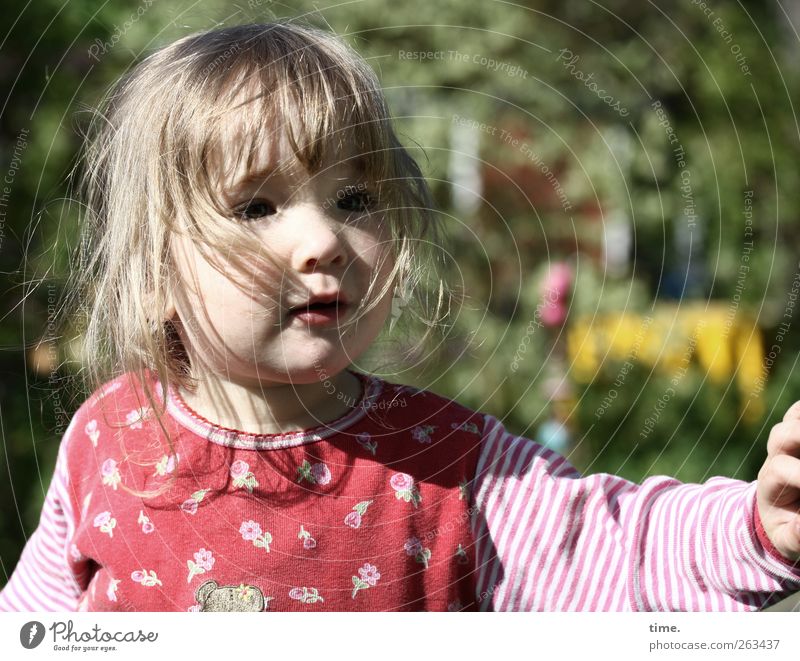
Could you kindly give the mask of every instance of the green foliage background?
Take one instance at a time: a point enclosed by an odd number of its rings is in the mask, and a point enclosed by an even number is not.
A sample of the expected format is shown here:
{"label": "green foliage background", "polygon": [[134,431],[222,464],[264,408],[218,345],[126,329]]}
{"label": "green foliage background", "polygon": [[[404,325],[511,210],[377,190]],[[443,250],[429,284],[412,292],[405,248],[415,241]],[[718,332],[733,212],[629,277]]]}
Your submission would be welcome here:
{"label": "green foliage background", "polygon": [[[417,349],[418,363],[395,371],[391,378],[431,388],[503,419],[512,431],[532,437],[549,412],[545,379],[561,375],[574,384],[567,422],[573,438],[568,457],[582,470],[616,472],[638,481],[650,474],[668,473],[693,482],[720,473],[753,480],[762,460],[769,428],[800,393],[796,364],[800,347],[793,327],[770,374],[763,415],[746,425],[740,421],[736,390],[713,383],[695,366],[645,443],[637,434],[670,377],[639,367],[631,373],[620,396],[599,422],[594,416],[620,364],[606,359],[592,384],[574,383],[569,363],[555,360],[565,342],[559,330],[537,332],[518,372],[510,369],[511,359],[540,300],[539,283],[550,262],[568,259],[577,272],[568,325],[587,315],[632,311],[645,315],[668,300],[732,301],[743,242],[742,191],[754,190],[755,248],[740,310],[757,319],[768,347],[773,343],[798,266],[799,121],[791,100],[800,98],[798,38],[776,2],[716,2],[712,19],[691,3],[563,2],[544,0],[513,3],[496,0],[308,2],[224,2],[45,0],[27,4],[18,0],[4,6],[8,19],[0,47],[0,71],[6,96],[0,119],[3,176],[17,154],[18,169],[10,185],[0,251],[3,286],[0,473],[9,476],[0,483],[0,573],[9,576],[26,538],[36,526],[61,434],[78,403],[57,381],[73,364],[42,376],[31,367],[31,350],[48,331],[51,301],[60,296],[66,260],[76,233],[76,207],[64,201],[87,113],[103,89],[144,54],[187,33],[215,25],[297,16],[344,36],[378,71],[404,141],[419,159],[433,187],[451,241],[445,267],[455,291],[463,295],[445,342]],[[573,209],[552,203],[539,181],[525,179],[526,155],[488,131],[482,132],[479,153],[487,197],[472,213],[454,211],[450,182],[453,115],[511,130],[556,171]],[[671,145],[651,106],[659,99],[686,153],[697,219],[689,276],[675,285],[668,277],[683,268],[686,256],[675,246],[685,202]],[[604,223],[615,216],[625,219],[633,231],[632,259],[628,269],[615,274],[604,269],[602,245]],[[623,118],[565,67],[562,48],[579,57],[573,68],[590,74],[629,112]],[[90,48],[124,33],[100,58],[90,57]],[[737,63],[731,44],[745,57],[749,75]],[[480,64],[483,56],[503,64],[503,70]],[[405,53],[442,53],[422,61]],[[26,147],[20,148],[17,137],[25,129]],[[56,344],[60,364],[66,348]]]}

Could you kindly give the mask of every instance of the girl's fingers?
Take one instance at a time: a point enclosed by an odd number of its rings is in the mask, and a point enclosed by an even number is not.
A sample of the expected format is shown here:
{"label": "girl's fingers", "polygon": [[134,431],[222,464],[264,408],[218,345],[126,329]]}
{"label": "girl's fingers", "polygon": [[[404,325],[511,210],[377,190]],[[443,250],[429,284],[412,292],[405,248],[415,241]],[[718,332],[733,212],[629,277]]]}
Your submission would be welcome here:
{"label": "girl's fingers", "polygon": [[763,495],[770,504],[775,507],[785,507],[797,504],[800,497],[800,459],[784,454],[780,454],[768,459],[762,470],[763,474],[759,476],[759,481]]}
{"label": "girl's fingers", "polygon": [[793,418],[777,424],[772,428],[767,445],[767,452],[769,457],[773,457],[780,454],[786,454],[800,458],[800,419]]}
{"label": "girl's fingers", "polygon": [[800,401],[796,401],[792,406],[790,406],[783,418],[784,421],[787,421],[795,419],[800,419]]}

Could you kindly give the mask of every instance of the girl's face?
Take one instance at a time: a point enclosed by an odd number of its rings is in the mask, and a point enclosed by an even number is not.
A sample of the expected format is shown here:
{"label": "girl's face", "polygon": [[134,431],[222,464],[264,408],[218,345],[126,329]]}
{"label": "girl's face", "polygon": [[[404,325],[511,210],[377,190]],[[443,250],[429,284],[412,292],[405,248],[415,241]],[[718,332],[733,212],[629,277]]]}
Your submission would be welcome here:
{"label": "girl's face", "polygon": [[[310,383],[322,381],[344,369],[368,348],[380,331],[390,311],[392,287],[371,310],[354,319],[357,306],[366,295],[372,278],[378,276],[374,296],[391,275],[390,230],[380,213],[369,213],[369,190],[348,155],[336,154],[342,161],[325,163],[319,173],[309,176],[294,155],[282,131],[262,147],[250,172],[222,168],[228,173],[220,178],[220,197],[231,216],[215,218],[213,222],[240,222],[253,230],[252,253],[241,255],[212,253],[207,256],[188,238],[180,235],[172,244],[180,281],[174,296],[178,330],[192,364],[193,377],[209,375],[247,387],[273,383]],[[304,314],[310,301],[339,301],[334,305],[320,305],[317,313]],[[227,163],[238,143],[234,136],[229,136],[230,153],[223,156]]]}

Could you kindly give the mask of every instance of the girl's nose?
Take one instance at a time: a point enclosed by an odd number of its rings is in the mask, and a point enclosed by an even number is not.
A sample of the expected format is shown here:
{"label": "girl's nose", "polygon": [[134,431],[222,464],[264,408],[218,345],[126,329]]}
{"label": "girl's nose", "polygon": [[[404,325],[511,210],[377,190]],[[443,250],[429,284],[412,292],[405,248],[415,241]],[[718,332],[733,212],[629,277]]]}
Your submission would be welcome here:
{"label": "girl's nose", "polygon": [[343,266],[347,260],[347,255],[344,243],[340,234],[342,228],[337,224],[323,211],[306,207],[297,209],[295,218],[287,220],[287,225],[291,234],[291,265],[297,272],[310,273],[331,266]]}

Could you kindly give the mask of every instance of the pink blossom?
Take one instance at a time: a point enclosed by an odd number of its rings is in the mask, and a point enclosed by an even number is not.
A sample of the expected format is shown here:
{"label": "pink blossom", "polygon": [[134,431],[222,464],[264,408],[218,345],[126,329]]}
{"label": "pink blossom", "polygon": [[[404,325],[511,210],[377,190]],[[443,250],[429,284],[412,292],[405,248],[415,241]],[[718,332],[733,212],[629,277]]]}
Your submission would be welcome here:
{"label": "pink blossom", "polygon": [[422,545],[419,539],[415,537],[412,537],[405,542],[404,547],[405,552],[410,556],[414,556],[422,551]]}
{"label": "pink blossom", "polygon": [[357,511],[353,511],[348,513],[344,520],[344,524],[354,529],[356,529],[360,527],[362,520],[361,516]]}
{"label": "pink blossom", "polygon": [[110,458],[104,461],[101,468],[101,473],[103,477],[108,477],[114,474],[115,470],[116,472],[117,465],[116,461]]}
{"label": "pink blossom", "polygon": [[109,511],[104,511],[97,515],[94,520],[93,524],[96,528],[104,525],[108,523],[111,519],[111,515]]}
{"label": "pink blossom", "polygon": [[289,597],[294,600],[302,600],[305,595],[304,588],[296,587],[291,589],[289,593]]}
{"label": "pink blossom", "polygon": [[205,549],[206,548],[201,548],[194,554],[194,558],[197,565],[201,567],[207,571],[211,570],[215,562],[212,552]]}
{"label": "pink blossom", "polygon": [[248,473],[250,469],[249,465],[245,462],[241,460],[237,460],[230,466],[230,476],[234,479],[244,478]]}
{"label": "pink blossom", "polygon": [[153,522],[147,521],[142,524],[142,532],[146,534],[150,534],[151,533],[155,530]]}
{"label": "pink blossom", "polygon": [[262,530],[259,524],[251,520],[242,523],[239,531],[245,541],[251,541],[257,538],[262,534]]}
{"label": "pink blossom", "polygon": [[145,574],[142,570],[137,570],[131,573],[131,578],[134,582],[141,583],[145,578]]}
{"label": "pink blossom", "polygon": [[331,472],[325,463],[316,463],[311,468],[311,473],[316,483],[320,485],[327,485],[331,480]]}
{"label": "pink blossom", "polygon": [[362,580],[371,586],[375,586],[381,575],[378,571],[376,566],[366,563],[358,571]]}
{"label": "pink blossom", "polygon": [[304,538],[303,543],[304,549],[312,549],[316,547],[317,543],[315,539],[309,536]]}
{"label": "pink blossom", "polygon": [[180,457],[177,455],[171,455],[168,459],[166,464],[165,471],[167,473],[171,473],[174,471],[176,463]]}
{"label": "pink blossom", "polygon": [[193,498],[189,498],[182,503],[180,507],[181,510],[189,514],[196,514],[198,507],[198,503]]}
{"label": "pink blossom", "polygon": [[198,604],[194,604],[196,605],[189,606],[187,610],[187,612],[200,612],[201,606]]}
{"label": "pink blossom", "polygon": [[395,473],[390,480],[391,487],[397,492],[410,491],[414,485],[414,480],[410,475],[403,473]]}

